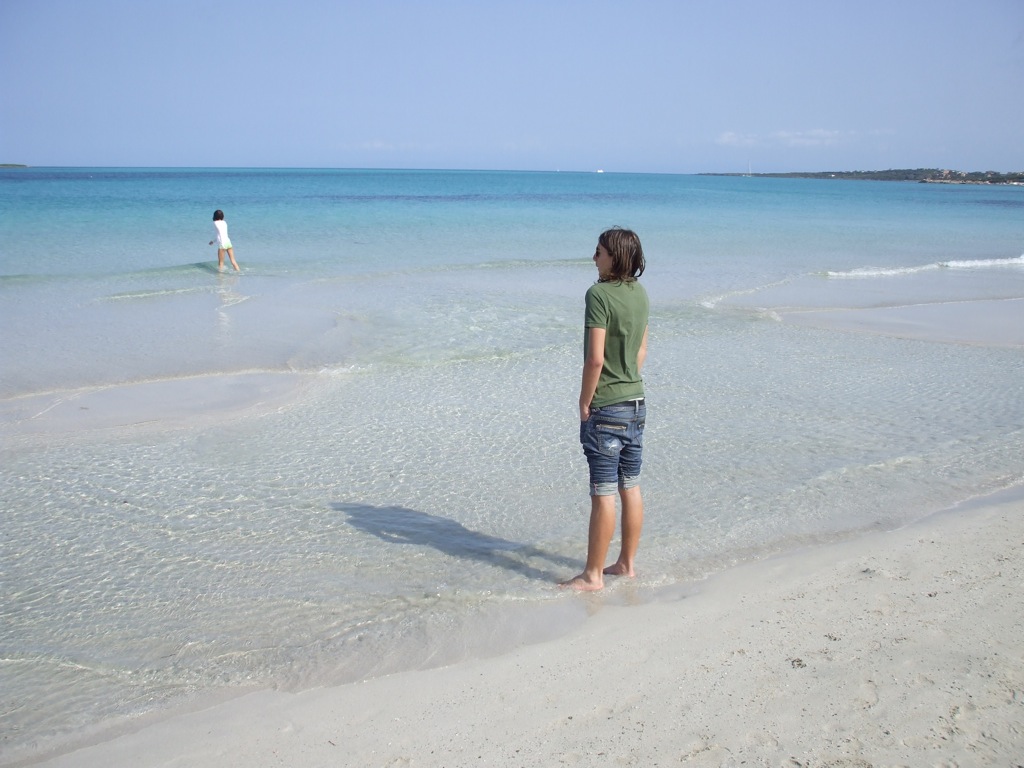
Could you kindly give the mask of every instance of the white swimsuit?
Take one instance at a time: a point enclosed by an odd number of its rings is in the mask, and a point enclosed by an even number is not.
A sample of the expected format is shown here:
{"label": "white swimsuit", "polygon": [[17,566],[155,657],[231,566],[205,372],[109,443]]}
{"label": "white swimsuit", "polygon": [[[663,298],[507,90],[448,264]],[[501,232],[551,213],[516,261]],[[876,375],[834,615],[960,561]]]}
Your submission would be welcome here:
{"label": "white swimsuit", "polygon": [[232,248],[231,242],[228,236],[227,224],[225,220],[219,220],[214,222],[214,224],[217,234],[216,240],[219,249],[226,250]]}

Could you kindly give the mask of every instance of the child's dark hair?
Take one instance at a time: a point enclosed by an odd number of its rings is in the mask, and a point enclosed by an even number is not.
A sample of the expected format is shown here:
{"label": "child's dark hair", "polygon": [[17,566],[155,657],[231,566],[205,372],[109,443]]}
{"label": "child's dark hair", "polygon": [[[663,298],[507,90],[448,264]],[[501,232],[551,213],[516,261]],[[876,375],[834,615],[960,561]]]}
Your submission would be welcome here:
{"label": "child's dark hair", "polygon": [[213,221],[218,221],[224,219],[224,212],[218,209],[214,211],[213,217]]}
{"label": "child's dark hair", "polygon": [[614,227],[600,234],[599,242],[608,252],[612,260],[612,266],[606,281],[616,281],[631,282],[643,274],[645,267],[645,260],[641,243],[639,237],[633,231],[619,227]]}

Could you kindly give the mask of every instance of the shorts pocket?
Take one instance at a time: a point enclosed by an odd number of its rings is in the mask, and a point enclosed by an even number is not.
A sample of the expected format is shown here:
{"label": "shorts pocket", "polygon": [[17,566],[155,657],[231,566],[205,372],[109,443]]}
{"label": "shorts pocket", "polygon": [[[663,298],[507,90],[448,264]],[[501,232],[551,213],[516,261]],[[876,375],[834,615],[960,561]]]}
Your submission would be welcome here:
{"label": "shorts pocket", "polygon": [[628,428],[625,424],[596,419],[591,421],[591,427],[588,431],[586,440],[584,444],[584,449],[609,457],[617,457],[623,449]]}

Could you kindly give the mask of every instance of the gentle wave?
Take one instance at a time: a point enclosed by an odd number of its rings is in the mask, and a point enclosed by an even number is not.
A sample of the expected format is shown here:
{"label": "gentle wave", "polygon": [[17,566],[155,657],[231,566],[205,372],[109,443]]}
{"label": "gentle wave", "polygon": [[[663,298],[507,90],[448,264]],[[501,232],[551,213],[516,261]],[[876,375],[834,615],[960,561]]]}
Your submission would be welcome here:
{"label": "gentle wave", "polygon": [[125,279],[159,276],[190,276],[199,271],[214,274],[224,274],[217,269],[215,259],[207,262],[177,263],[142,269],[92,272],[42,273],[26,272],[4,275],[0,273],[0,286],[11,285],[57,283],[68,280],[99,279],[116,275]]}
{"label": "gentle wave", "polygon": [[134,274],[147,276],[162,275],[173,276],[190,275],[198,271],[206,272],[216,274],[225,274],[216,268],[213,259],[207,261],[169,264],[138,270]]}
{"label": "gentle wave", "polygon": [[976,268],[1024,266],[1024,255],[1016,258],[1006,259],[970,260],[945,262],[942,266],[950,268],[961,269],[969,269]]}
{"label": "gentle wave", "polygon": [[864,267],[846,271],[828,271],[824,274],[829,278],[850,279],[911,275],[942,269],[971,269],[1001,267],[1013,267],[1024,266],[1024,255],[1014,258],[1000,259],[963,260],[940,262],[917,266],[887,268],[883,267]]}
{"label": "gentle wave", "polygon": [[790,278],[768,284],[757,286],[750,288],[736,290],[705,298],[699,301],[700,306],[709,309],[715,309],[723,302],[739,297],[753,295],[769,289],[781,286],[791,282]]}
{"label": "gentle wave", "polygon": [[937,263],[920,266],[893,268],[871,267],[858,268],[847,271],[825,271],[825,276],[829,278],[846,279],[853,279],[909,275],[941,269],[942,265]]}
{"label": "gentle wave", "polygon": [[210,286],[199,286],[195,287],[146,290],[142,291],[126,292],[111,295],[97,299],[98,302],[110,302],[132,300],[142,300],[169,296],[202,293],[209,293],[213,292],[214,288]]}
{"label": "gentle wave", "polygon": [[12,274],[10,275],[0,275],[0,288],[5,288],[11,286],[17,287],[34,284],[42,284],[48,282],[56,282],[57,280],[52,276],[29,274]]}

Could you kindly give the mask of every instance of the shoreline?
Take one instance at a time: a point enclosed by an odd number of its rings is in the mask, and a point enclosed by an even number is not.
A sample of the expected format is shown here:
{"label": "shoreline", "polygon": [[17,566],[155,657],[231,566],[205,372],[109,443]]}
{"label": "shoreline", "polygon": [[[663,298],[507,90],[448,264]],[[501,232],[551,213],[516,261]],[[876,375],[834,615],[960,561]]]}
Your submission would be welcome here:
{"label": "shoreline", "polygon": [[293,402],[316,378],[309,373],[252,372],[199,374],[185,377],[123,383],[17,396],[0,400],[0,432],[10,436],[71,434],[110,429],[137,429],[147,427],[166,429],[246,416],[262,410],[272,410]]}
{"label": "shoreline", "polygon": [[[282,408],[302,395],[317,379],[317,374],[282,371],[241,371],[233,373],[212,372],[178,377],[90,386],[67,390],[15,395],[0,399],[0,434],[48,436],[107,429],[172,428],[210,421],[244,417],[262,410]],[[849,333],[866,333],[940,343],[1015,348],[1024,347],[1024,297],[925,302],[890,306],[794,309],[781,306],[771,311],[782,323]]]}
{"label": "shoreline", "polygon": [[1015,348],[1024,347],[1024,298],[1006,298],[923,303],[884,307],[790,310],[776,310],[783,321],[797,325],[848,332],[870,333],[932,342]]}
{"label": "shoreline", "polygon": [[34,764],[50,766],[165,765],[225,766],[316,765],[529,765],[618,760],[631,764],[672,763],[714,765],[789,759],[792,766],[837,761],[985,764],[1020,757],[1024,744],[1024,654],[1018,640],[1024,632],[1024,567],[1016,551],[1024,537],[1024,489],[1019,486],[937,513],[905,527],[739,565],[691,587],[683,597],[631,606],[596,594],[578,596],[591,615],[582,625],[559,639],[519,647],[500,656],[295,693],[261,690],[208,708],[152,722],[131,733]]}

